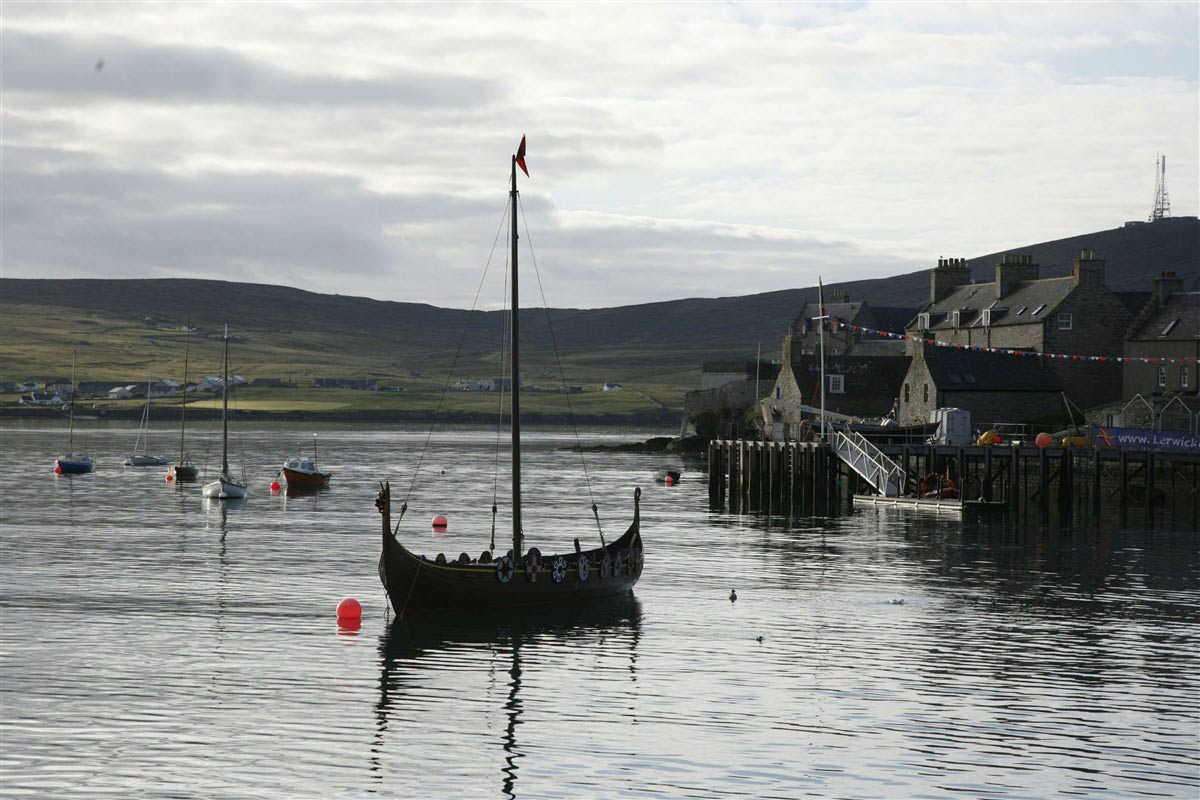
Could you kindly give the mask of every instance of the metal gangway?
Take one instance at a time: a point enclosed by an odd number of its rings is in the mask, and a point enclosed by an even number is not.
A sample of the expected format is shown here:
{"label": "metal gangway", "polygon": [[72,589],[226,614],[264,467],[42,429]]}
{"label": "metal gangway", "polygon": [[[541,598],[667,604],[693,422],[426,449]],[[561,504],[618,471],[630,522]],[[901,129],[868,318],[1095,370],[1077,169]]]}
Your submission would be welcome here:
{"label": "metal gangway", "polygon": [[906,479],[905,470],[859,433],[851,431],[836,431],[833,441],[834,449],[840,459],[873,486],[881,496],[898,497],[904,494]]}

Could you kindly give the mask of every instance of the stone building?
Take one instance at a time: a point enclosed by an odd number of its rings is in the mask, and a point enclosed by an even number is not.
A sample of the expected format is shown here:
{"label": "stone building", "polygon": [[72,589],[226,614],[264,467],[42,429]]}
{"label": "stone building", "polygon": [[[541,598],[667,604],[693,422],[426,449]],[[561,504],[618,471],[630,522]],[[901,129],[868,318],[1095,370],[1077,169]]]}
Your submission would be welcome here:
{"label": "stone building", "polygon": [[909,348],[913,356],[901,387],[897,419],[903,425],[929,422],[931,412],[938,408],[953,407],[969,411],[976,429],[997,422],[1025,423],[1060,414],[1063,409],[1060,373],[1040,357],[1009,355],[957,348],[931,346],[919,341],[912,341]]}
{"label": "stone building", "polygon": [[[1124,356],[1131,358],[1166,358],[1179,359],[1200,357],[1200,291],[1185,291],[1184,281],[1173,272],[1165,272],[1155,279],[1151,299],[1133,321],[1124,348]],[[1123,397],[1130,398],[1139,394],[1146,396],[1168,394],[1197,395],[1199,365],[1195,362],[1168,364],[1128,362],[1123,365]]]}
{"label": "stone building", "polygon": [[[1028,255],[1007,254],[995,268],[995,280],[987,283],[972,283],[966,259],[940,259],[937,267],[931,271],[930,300],[907,328],[908,335],[959,345],[1081,355],[1116,356],[1123,352],[1125,335],[1133,316],[1129,301],[1108,288],[1105,281],[1105,262],[1087,249],[1074,261],[1072,275],[1056,278],[1040,279],[1038,264]],[[1118,399],[1122,391],[1119,362],[1093,362],[1055,361],[1045,366],[1059,375],[1060,384],[1076,405],[1090,406]]]}

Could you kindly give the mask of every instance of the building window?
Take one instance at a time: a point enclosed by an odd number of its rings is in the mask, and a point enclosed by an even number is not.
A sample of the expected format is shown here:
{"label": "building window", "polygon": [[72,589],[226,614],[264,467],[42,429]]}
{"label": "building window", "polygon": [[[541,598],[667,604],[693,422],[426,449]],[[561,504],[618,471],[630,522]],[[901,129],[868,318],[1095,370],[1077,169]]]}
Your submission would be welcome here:
{"label": "building window", "polygon": [[952,312],[951,317],[952,326],[956,328],[960,327],[961,317],[961,312],[956,310]]}
{"label": "building window", "polygon": [[1177,319],[1171,320],[1162,330],[1159,335],[1162,336],[1167,336],[1172,330],[1179,321],[1178,317]]}
{"label": "building window", "polygon": [[776,387],[775,392],[775,399],[777,400],[781,399],[781,389],[780,387]]}
{"label": "building window", "polygon": [[1160,388],[1166,388],[1166,367],[1158,367],[1157,386]]}
{"label": "building window", "polygon": [[840,394],[845,392],[844,383],[844,375],[837,374],[828,376],[829,382],[829,390],[831,393]]}
{"label": "building window", "polygon": [[929,399],[929,386],[927,383],[923,385],[923,402],[928,403]]}
{"label": "building window", "polygon": [[910,399],[910,386],[907,382],[904,385],[904,401],[906,404],[911,402]]}
{"label": "building window", "polygon": [[1180,366],[1180,385],[1182,389],[1189,389],[1189,368],[1186,366]]}
{"label": "building window", "polygon": [[983,309],[982,314],[981,320],[983,326],[991,326],[991,309]]}
{"label": "building window", "polygon": [[930,326],[930,314],[926,313],[918,314],[918,327],[922,330],[928,330]]}
{"label": "building window", "polygon": [[1057,329],[1061,331],[1071,331],[1073,322],[1071,313],[1067,312],[1063,312],[1058,315],[1057,325]]}
{"label": "building window", "polygon": [[1034,309],[1031,313],[1031,316],[1035,316],[1045,309],[1046,305],[1045,304],[1041,304]]}
{"label": "building window", "polygon": [[1016,317],[1017,316],[1023,315],[1026,310],[1027,310],[1027,306],[1021,306],[1015,313]]}

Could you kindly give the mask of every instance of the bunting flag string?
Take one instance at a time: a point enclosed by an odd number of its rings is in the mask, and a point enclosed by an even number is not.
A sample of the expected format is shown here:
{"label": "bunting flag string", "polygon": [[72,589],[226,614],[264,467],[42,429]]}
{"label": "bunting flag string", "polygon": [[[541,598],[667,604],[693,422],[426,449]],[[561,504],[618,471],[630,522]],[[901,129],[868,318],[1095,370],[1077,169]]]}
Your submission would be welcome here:
{"label": "bunting flag string", "polygon": [[839,320],[830,320],[833,326],[840,329],[877,335],[885,338],[920,341],[927,345],[1015,356],[1034,357],[1056,360],[1125,363],[1143,363],[1160,365],[1196,363],[1200,362],[1200,357],[1185,357],[1181,358],[1167,357],[1158,358],[1117,356],[1091,356],[1066,354],[959,344],[875,329],[846,323]]}

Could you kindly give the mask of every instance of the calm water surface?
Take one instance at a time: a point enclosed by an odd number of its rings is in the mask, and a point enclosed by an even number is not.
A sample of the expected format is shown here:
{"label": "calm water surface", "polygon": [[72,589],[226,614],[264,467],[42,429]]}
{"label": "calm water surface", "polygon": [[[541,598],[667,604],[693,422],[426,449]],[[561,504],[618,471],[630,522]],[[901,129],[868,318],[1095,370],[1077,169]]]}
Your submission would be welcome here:
{"label": "calm water surface", "polygon": [[[65,445],[64,430],[9,420],[0,435],[0,702],[0,794],[15,798],[465,797],[1194,798],[1200,795],[1200,563],[1196,533],[991,531],[897,511],[863,511],[839,520],[773,520],[709,513],[700,465],[662,456],[589,454],[586,463],[607,536],[617,536],[629,522],[633,487],[642,485],[646,567],[633,598],[589,613],[509,624],[496,619],[400,624],[389,613],[376,573],[380,519],[372,505],[376,479],[389,478],[404,499],[427,433],[425,429],[246,426],[233,438],[252,493],[242,505],[206,505],[196,484],[176,489],[163,482],[164,470],[119,466],[137,431],[93,423],[76,436],[99,463],[94,475],[56,479],[51,461]],[[488,546],[496,453],[494,431],[458,428],[434,434],[400,536],[418,552],[477,555]],[[597,543],[589,496],[568,431],[532,429],[526,441],[527,539],[544,552]],[[321,461],[336,474],[328,491],[301,497],[272,496],[268,485],[284,456],[311,445],[311,432],[320,432]],[[338,629],[333,608],[347,595],[365,606],[360,630]],[[681,486],[656,486],[651,474],[668,463],[685,470]],[[652,432],[590,431],[591,441],[629,441]],[[214,438],[197,430],[192,450],[215,461]],[[437,512],[450,516],[449,532],[434,536],[427,522]]]}

